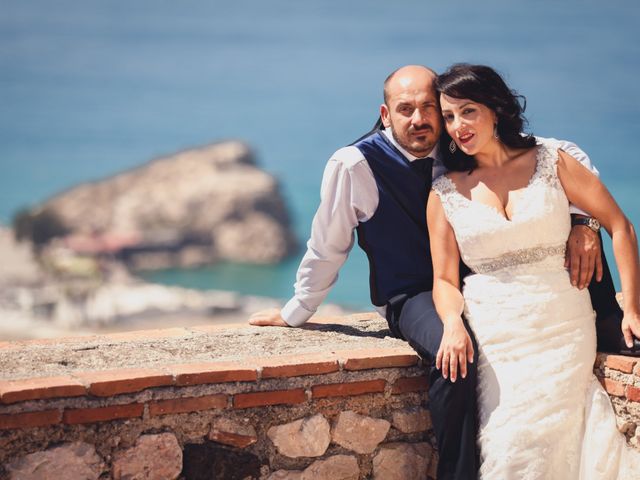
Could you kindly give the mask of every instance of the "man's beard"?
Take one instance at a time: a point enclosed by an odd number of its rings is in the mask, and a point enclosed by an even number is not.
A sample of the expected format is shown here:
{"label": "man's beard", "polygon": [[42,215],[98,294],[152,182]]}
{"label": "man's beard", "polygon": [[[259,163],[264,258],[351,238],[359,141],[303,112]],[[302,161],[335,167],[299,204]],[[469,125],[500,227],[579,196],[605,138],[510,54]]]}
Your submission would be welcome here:
{"label": "man's beard", "polygon": [[[396,129],[391,124],[392,134],[396,142],[404,149],[408,152],[418,157],[426,155],[432,151],[437,142],[437,138],[432,142],[428,142],[427,138],[424,139],[429,143],[424,144],[424,148],[422,145],[419,151],[416,150],[407,142],[398,137]],[[415,133],[420,133],[424,132],[425,134],[432,132],[435,137],[435,132],[432,126],[428,124],[415,128],[411,128],[407,133],[408,139]]]}

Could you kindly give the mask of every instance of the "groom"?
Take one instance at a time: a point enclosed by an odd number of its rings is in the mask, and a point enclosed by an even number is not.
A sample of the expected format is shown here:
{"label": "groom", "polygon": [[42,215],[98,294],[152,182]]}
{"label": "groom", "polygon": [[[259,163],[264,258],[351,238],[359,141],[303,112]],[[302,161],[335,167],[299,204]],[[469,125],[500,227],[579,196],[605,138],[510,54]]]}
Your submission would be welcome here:
{"label": "groom", "polygon": [[[350,146],[338,150],[329,160],[324,173],[321,190],[321,202],[314,218],[307,250],[298,270],[294,296],[281,310],[271,309],[255,313],[249,320],[252,325],[300,326],[312,316],[335,282],[339,271],[353,245],[356,230],[359,246],[366,252],[370,265],[370,288],[372,304],[387,320],[394,336],[405,339],[420,355],[431,363],[429,374],[429,403],[439,450],[438,479],[477,479],[476,422],[476,361],[467,365],[466,375],[446,379],[434,362],[443,334],[443,326],[435,310],[431,296],[433,276],[425,211],[431,180],[445,171],[438,158],[437,145],[441,129],[441,116],[434,86],[435,72],[425,67],[410,65],[394,71],[384,82],[384,102],[380,110],[384,130],[376,128]],[[587,287],[596,266],[596,277],[603,277],[598,235],[585,226],[575,226],[572,230],[568,245],[572,281],[581,288]],[[585,154],[572,144],[558,141],[558,144],[576,158],[590,162]],[[472,333],[467,326],[466,348],[473,348],[476,359],[477,350]]]}

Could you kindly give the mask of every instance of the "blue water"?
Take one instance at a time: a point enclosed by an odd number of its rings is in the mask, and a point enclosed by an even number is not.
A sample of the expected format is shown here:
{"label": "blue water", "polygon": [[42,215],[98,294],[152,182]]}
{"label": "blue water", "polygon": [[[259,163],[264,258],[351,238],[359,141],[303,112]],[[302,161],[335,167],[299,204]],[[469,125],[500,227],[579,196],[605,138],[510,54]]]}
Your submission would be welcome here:
{"label": "blue water", "polygon": [[[305,240],[317,201],[322,170],[329,154],[367,130],[377,116],[382,81],[394,68],[407,63],[423,63],[439,70],[456,61],[489,63],[504,73],[511,85],[527,96],[531,130],[536,134],[571,139],[583,147],[592,157],[607,184],[634,223],[640,226],[640,203],[636,198],[639,182],[637,140],[640,136],[640,5],[632,1],[557,1],[514,2],[509,0],[444,2],[363,0],[298,2],[282,0],[233,2],[136,0],[84,1],[0,0],[0,222],[8,223],[17,208],[33,204],[75,183],[97,178],[137,165],[154,157],[225,138],[240,138],[253,146],[261,166],[278,176],[291,206],[295,229],[301,241]],[[152,279],[200,288],[221,288],[285,298],[290,297],[298,257],[275,267],[224,265],[193,271],[173,271],[154,274]],[[348,261],[329,300],[354,306],[367,306],[366,261],[358,251]]]}

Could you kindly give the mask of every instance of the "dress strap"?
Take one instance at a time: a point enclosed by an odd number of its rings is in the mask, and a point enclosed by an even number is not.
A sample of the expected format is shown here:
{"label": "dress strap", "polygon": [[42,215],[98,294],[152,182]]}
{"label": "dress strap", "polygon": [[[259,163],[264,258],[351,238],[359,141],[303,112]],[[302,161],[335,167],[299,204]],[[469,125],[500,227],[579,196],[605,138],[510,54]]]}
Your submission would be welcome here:
{"label": "dress strap", "polygon": [[447,175],[442,175],[432,182],[432,189],[439,197],[443,206],[446,218],[451,223],[453,214],[457,211],[459,212],[464,206],[466,199],[458,192],[454,183]]}
{"label": "dress strap", "polygon": [[533,176],[531,183],[537,182],[539,181],[553,188],[562,189],[561,184],[557,175],[557,163],[559,156],[559,154],[556,147],[543,144],[538,146],[536,171]]}

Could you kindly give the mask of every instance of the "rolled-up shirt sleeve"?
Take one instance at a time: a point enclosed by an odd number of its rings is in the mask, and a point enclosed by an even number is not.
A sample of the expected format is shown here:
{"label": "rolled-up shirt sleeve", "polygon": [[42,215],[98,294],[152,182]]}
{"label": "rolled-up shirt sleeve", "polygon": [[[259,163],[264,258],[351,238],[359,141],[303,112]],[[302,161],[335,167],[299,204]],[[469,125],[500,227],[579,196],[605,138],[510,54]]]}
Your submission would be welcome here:
{"label": "rolled-up shirt sleeve", "polygon": [[354,231],[359,222],[370,218],[377,207],[378,197],[377,188],[370,168],[360,152],[354,147],[346,147],[337,151],[327,164],[322,179],[320,203],[312,222],[311,234],[307,244],[307,250],[301,261],[296,277],[294,297],[286,303],[281,312],[282,317],[289,326],[299,326],[306,322],[315,312],[337,280],[339,272],[354,244]]}

